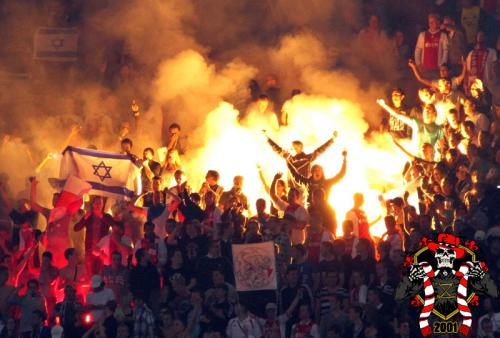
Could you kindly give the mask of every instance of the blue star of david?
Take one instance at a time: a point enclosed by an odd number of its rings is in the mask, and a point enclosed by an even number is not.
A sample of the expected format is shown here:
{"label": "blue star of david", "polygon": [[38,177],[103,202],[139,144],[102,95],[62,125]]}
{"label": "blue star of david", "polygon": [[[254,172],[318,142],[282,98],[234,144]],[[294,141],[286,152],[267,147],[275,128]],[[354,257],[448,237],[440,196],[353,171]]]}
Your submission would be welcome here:
{"label": "blue star of david", "polygon": [[[112,168],[111,166],[106,166],[104,162],[102,161],[97,165],[92,165],[94,169],[94,175],[96,175],[101,181],[102,183],[105,179],[109,178],[112,178],[110,174],[110,172]],[[104,170],[104,174],[103,172]]]}

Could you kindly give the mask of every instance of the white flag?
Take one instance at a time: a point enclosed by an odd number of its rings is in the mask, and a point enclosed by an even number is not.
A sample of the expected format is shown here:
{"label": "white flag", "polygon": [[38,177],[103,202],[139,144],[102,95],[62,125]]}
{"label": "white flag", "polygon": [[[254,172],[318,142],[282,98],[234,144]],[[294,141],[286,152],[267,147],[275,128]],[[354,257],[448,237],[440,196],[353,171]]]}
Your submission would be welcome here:
{"label": "white flag", "polygon": [[77,60],[78,52],[78,31],[74,28],[61,28],[41,27],[36,30],[34,41],[34,58],[38,60],[61,62],[72,62]]}
{"label": "white flag", "polygon": [[140,170],[136,163],[134,163],[130,156],[116,153],[71,147],[67,147],[63,154],[61,163],[60,176],[61,179],[66,179],[71,176],[75,176],[90,183],[92,187],[89,194],[115,198],[118,199],[130,198],[140,193]]}
{"label": "white flag", "polygon": [[270,241],[269,242],[246,244],[232,244],[234,271],[237,291],[273,290],[277,289],[277,278],[274,243]]}

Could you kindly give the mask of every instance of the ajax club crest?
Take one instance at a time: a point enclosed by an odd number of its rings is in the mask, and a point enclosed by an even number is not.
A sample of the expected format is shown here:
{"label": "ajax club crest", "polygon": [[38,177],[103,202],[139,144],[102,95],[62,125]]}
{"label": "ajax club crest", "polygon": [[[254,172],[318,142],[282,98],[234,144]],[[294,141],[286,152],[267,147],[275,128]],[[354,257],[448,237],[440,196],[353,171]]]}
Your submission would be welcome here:
{"label": "ajax club crest", "polygon": [[486,265],[476,259],[477,246],[473,240],[462,244],[460,238],[450,234],[439,234],[436,242],[424,237],[420,244],[421,248],[412,256],[406,258],[405,268],[408,268],[408,273],[403,279],[396,291],[396,300],[411,298],[413,305],[420,307],[419,326],[423,336],[446,333],[460,333],[465,336],[469,335],[472,324],[472,317],[470,307],[478,305],[478,296],[484,296],[498,297],[498,290],[494,282],[490,277]]}

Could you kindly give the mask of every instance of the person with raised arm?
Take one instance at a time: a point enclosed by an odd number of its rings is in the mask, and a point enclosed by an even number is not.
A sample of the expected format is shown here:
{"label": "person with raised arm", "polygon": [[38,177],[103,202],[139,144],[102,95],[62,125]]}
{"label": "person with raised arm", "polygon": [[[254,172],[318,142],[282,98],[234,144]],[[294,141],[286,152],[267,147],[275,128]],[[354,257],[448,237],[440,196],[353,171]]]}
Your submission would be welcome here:
{"label": "person with raised arm", "polygon": [[[31,208],[32,210],[41,214],[47,219],[47,225],[42,241],[46,250],[53,253],[54,263],[57,267],[62,267],[65,263],[64,252],[65,248],[71,247],[71,240],[69,234],[69,226],[72,216],[71,214],[67,213],[61,218],[53,220],[51,216],[52,209],[46,208],[37,203],[38,181],[35,176],[30,180],[31,184],[30,196]],[[55,207],[61,193],[53,193],[52,206]]]}
{"label": "person with raised arm", "polygon": [[[277,154],[281,156],[301,175],[305,177],[310,177],[312,163],[332,145],[339,134],[335,131],[334,131],[331,138],[311,153],[308,154],[303,151],[303,143],[298,140],[292,141],[292,147],[295,154],[292,154],[285,150],[268,136],[265,130],[263,131],[267,139],[267,141],[271,147]],[[289,182],[291,186],[297,187],[298,183],[292,179]]]}
{"label": "person with raised arm", "polygon": [[331,188],[336,184],[344,177],[346,173],[347,163],[347,152],[345,149],[342,153],[343,159],[342,165],[340,171],[334,176],[330,178],[326,178],[323,170],[322,166],[316,164],[312,166],[311,171],[311,175],[307,177],[299,173],[293,165],[289,161],[287,162],[290,172],[295,180],[300,184],[306,187],[308,195],[308,202],[311,203],[312,195],[313,190],[323,189],[328,197],[330,194]]}
{"label": "person with raised arm", "polygon": [[431,88],[437,91],[439,88],[439,79],[449,79],[451,83],[451,89],[456,90],[460,87],[465,77],[467,68],[465,59],[463,56],[461,60],[462,69],[461,73],[457,76],[452,76],[451,72],[447,63],[445,63],[439,66],[439,78],[435,79],[430,79],[425,77],[421,72],[415,63],[415,61],[411,59],[408,61],[408,65],[417,80],[418,81],[426,86]]}
{"label": "person with raised arm", "polygon": [[270,195],[273,202],[278,209],[284,212],[284,218],[291,222],[291,225],[288,234],[293,245],[298,244],[303,244],[306,238],[306,228],[309,221],[309,216],[306,209],[302,206],[301,195],[299,190],[295,188],[291,188],[288,192],[287,201],[282,200],[277,194],[276,191],[277,182],[281,179],[283,173],[277,173],[273,179],[270,190]]}
{"label": "person with raised arm", "polygon": [[90,204],[90,210],[87,210],[84,215],[74,226],[74,231],[78,232],[85,228],[85,258],[86,270],[91,274],[95,274],[102,268],[100,259],[93,254],[93,250],[96,244],[104,237],[108,234],[110,229],[114,223],[112,216],[103,212],[104,204],[103,198],[99,196],[94,196]]}
{"label": "person with raised arm", "polygon": [[412,130],[412,141],[414,149],[418,149],[419,153],[419,156],[422,156],[421,150],[424,143],[428,143],[434,147],[437,142],[444,137],[443,129],[435,123],[437,115],[435,107],[430,104],[426,105],[423,110],[423,119],[422,121],[418,119],[406,116],[397,112],[388,105],[386,103],[383,99],[378,99],[376,102],[390,114],[409,126]]}

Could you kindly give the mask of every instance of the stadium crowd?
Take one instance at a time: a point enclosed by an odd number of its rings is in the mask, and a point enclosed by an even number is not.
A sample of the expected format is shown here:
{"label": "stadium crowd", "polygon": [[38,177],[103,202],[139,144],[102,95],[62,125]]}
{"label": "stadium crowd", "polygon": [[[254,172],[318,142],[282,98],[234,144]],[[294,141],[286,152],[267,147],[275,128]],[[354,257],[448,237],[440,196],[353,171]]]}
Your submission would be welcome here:
{"label": "stadium crowd", "polygon": [[[394,30],[395,51],[402,59],[402,72],[410,71],[422,86],[418,91],[418,105],[410,106],[404,88],[394,88],[388,98],[376,101],[385,115],[380,131],[390,133],[399,149],[409,158],[402,172],[402,186],[416,184],[417,206],[409,203],[409,193],[382,202],[386,232],[381,238],[370,235],[370,226],[377,221],[366,219],[363,193],[343,197],[352,200],[352,209],[345,215],[338,215],[327,201],[331,187],[341,180],[350,166],[348,150],[343,152],[343,166],[335,176],[329,178],[314,161],[335,142],[336,134],[312,153],[305,153],[301,141],[294,141],[290,153],[268,137],[269,146],[287,163],[289,173],[276,173],[270,185],[262,178],[268,195],[250,202],[245,194],[245,177],[235,175],[232,187],[220,187],[218,168],[209,169],[202,187],[192,187],[186,179],[181,160],[186,150],[182,126],[176,123],[169,124],[163,159],[153,148],[145,148],[140,156],[134,155],[133,140],[125,127],[119,150],[141,166],[143,194],[136,200],[106,208],[106,198],[90,195],[82,209],[66,225],[83,240],[64,250],[64,266],[55,266],[53,252],[47,249],[47,234],[38,228],[39,218],[49,221],[51,209],[37,203],[37,177],[30,177],[30,196],[17,201],[0,185],[2,212],[10,218],[11,228],[0,228],[0,338],[47,338],[51,337],[152,338],[218,338],[419,337],[417,309],[409,301],[395,302],[394,293],[404,272],[405,253],[415,252],[423,236],[432,237],[439,233],[452,233],[477,242],[494,281],[500,282],[500,129],[500,97],[488,89],[500,76],[498,32],[483,30],[492,19],[497,25],[489,1],[473,2],[437,1],[437,12],[428,14],[428,28],[419,34],[411,56],[401,30]],[[231,244],[266,242],[275,243],[278,290],[237,292],[235,282]],[[278,111],[281,126],[286,129],[287,119],[276,78],[270,76],[261,87],[256,79],[250,83],[251,103],[259,105],[261,110]],[[476,319],[472,334],[477,337],[500,337],[500,302],[494,298],[483,298],[473,314]],[[359,35],[375,36],[386,33],[380,28],[379,15],[368,15],[368,25]],[[108,67],[107,86],[119,77],[121,68],[129,65],[122,58],[116,67]],[[139,107],[134,103],[130,109],[139,115]],[[168,209],[168,218],[158,217]],[[489,48],[490,41],[496,41],[495,48]],[[177,183],[167,186],[171,178]]]}

